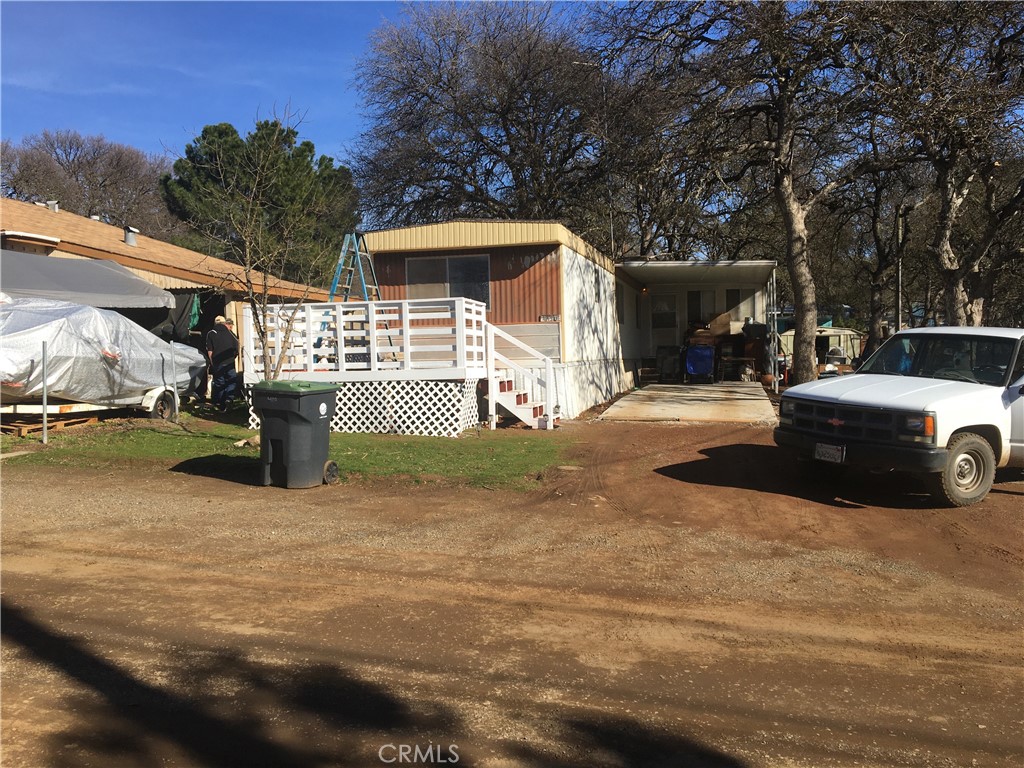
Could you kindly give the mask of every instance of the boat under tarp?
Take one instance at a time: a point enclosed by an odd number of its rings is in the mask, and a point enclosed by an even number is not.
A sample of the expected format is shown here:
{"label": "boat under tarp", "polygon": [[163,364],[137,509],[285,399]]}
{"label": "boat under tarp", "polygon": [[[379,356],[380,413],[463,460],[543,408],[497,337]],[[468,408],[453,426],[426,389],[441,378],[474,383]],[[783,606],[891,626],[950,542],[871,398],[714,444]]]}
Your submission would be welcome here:
{"label": "boat under tarp", "polygon": [[15,299],[0,293],[0,396],[5,404],[38,399],[43,395],[43,342],[46,346],[46,397],[105,406],[141,406],[146,397],[161,392],[185,393],[205,367],[204,356],[193,347],[165,342],[117,312],[67,302],[44,299]]}

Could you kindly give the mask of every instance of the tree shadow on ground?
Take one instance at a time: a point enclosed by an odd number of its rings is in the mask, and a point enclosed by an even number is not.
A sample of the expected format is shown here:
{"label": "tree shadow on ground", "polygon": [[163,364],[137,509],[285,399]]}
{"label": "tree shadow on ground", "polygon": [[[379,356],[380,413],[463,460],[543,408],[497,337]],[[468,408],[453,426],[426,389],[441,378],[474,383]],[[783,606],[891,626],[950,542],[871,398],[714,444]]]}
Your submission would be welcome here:
{"label": "tree shadow on ground", "polygon": [[529,768],[599,768],[604,765],[619,768],[747,768],[747,763],[688,737],[641,724],[631,719],[599,715],[591,718],[575,716],[561,721],[564,741],[559,751],[567,754],[554,755],[551,750],[521,743],[506,744],[508,752],[515,757],[516,764]]}
{"label": "tree shadow on ground", "polygon": [[[335,664],[258,659],[253,652],[178,643],[162,654],[148,649],[119,651],[128,661],[117,661],[103,656],[78,637],[56,631],[7,598],[0,603],[0,631],[8,651],[45,668],[71,684],[53,683],[54,689],[73,691],[56,703],[73,723],[46,739],[42,764],[60,768],[172,765],[240,767],[307,768],[383,765],[382,753],[396,763],[398,745],[419,745],[425,755],[399,762],[420,765],[454,763],[452,745],[458,746],[457,764],[473,768],[471,736],[454,710],[433,700],[406,699]],[[575,711],[557,716],[535,743],[495,738],[496,734],[476,734],[507,762],[527,768],[658,768],[747,768],[747,763],[685,735],[620,716]],[[12,662],[6,662],[5,673],[12,674]]]}
{"label": "tree shadow on ground", "polygon": [[[180,646],[156,673],[162,683],[151,684],[125,667],[94,653],[82,640],[50,630],[25,610],[4,601],[0,610],[0,631],[5,642],[74,682],[81,693],[63,704],[79,716],[79,724],[52,737],[46,764],[60,768],[102,764],[106,766],[176,764],[211,766],[273,766],[277,768],[312,768],[322,766],[359,766],[379,763],[378,748],[387,743],[451,743],[457,739],[458,718],[440,705],[414,707],[379,686],[361,679],[336,666],[324,664],[286,665],[255,661],[236,651]],[[464,756],[461,765],[472,765]]]}
{"label": "tree shadow on ground", "polygon": [[830,506],[852,509],[868,506],[905,509],[930,509],[936,506],[934,499],[927,494],[919,478],[900,473],[877,474],[851,468],[834,468],[819,462],[799,466],[788,453],[776,447],[753,444],[737,444],[707,448],[699,451],[705,458],[658,468],[653,470],[660,475],[685,483],[742,489],[803,499]]}
{"label": "tree shadow on ground", "polygon": [[193,458],[182,461],[171,467],[170,471],[191,475],[206,477],[238,483],[243,485],[262,486],[262,464],[259,458],[247,456],[234,456],[223,454],[213,454],[206,456]]}

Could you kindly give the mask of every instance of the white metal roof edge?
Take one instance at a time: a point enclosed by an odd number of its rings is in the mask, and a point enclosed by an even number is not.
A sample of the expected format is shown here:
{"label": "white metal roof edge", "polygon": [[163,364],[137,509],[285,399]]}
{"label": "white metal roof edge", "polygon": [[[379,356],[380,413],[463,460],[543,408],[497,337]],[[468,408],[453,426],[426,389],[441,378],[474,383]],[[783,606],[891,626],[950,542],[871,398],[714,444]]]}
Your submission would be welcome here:
{"label": "white metal roof edge", "polygon": [[61,238],[27,232],[2,229],[0,233],[4,236],[29,239],[54,244],[60,244]]}
{"label": "white metal roof edge", "polygon": [[619,266],[634,268],[646,268],[679,267],[692,269],[703,268],[715,268],[730,267],[738,265],[765,266],[778,267],[778,261],[767,259],[758,259],[756,260],[678,260],[674,261],[668,260],[633,260],[621,262]]}
{"label": "white metal roof edge", "polygon": [[657,279],[664,281],[668,277],[675,277],[677,282],[686,282],[688,272],[694,272],[693,278],[700,273],[704,278],[721,271],[723,278],[731,269],[740,272],[747,272],[746,281],[753,282],[767,283],[774,269],[778,267],[778,262],[773,260],[740,260],[706,261],[700,260],[668,261],[635,260],[620,263],[618,267],[626,274],[638,280]]}

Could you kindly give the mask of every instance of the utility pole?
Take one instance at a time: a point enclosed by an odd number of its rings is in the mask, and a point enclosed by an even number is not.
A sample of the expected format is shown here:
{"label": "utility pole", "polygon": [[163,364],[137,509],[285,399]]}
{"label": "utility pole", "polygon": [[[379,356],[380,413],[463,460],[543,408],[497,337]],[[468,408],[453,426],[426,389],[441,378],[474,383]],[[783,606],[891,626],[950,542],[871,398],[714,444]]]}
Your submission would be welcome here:
{"label": "utility pole", "polygon": [[896,332],[902,330],[902,260],[905,248],[905,218],[911,209],[908,207],[902,207],[899,211],[897,219],[897,263],[896,316]]}

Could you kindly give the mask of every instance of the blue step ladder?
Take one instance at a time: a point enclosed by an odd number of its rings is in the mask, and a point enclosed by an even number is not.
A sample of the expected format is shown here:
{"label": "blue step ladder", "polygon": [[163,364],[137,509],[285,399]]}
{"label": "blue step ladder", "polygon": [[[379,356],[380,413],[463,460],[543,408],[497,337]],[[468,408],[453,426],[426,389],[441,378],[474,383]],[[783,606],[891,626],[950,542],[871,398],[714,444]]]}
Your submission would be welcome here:
{"label": "blue step ladder", "polygon": [[342,289],[341,301],[349,301],[354,289],[360,290],[359,295],[365,301],[380,301],[379,287],[371,255],[366,245],[364,235],[358,231],[345,235],[329,294],[329,301],[334,301],[340,284]]}
{"label": "blue step ladder", "polygon": [[[380,291],[371,253],[366,245],[363,233],[356,231],[345,236],[332,282],[328,301],[334,301],[340,285],[341,289],[340,301],[347,302],[353,295],[353,291],[358,290],[357,296],[367,302],[380,301]],[[345,357],[348,362],[367,362],[368,352],[353,353],[347,351]],[[387,353],[380,357],[390,360],[394,355]],[[365,328],[369,334],[376,331],[372,328]],[[384,331],[390,330],[385,321]],[[327,330],[325,323],[320,330]],[[388,340],[392,343],[389,333]]]}

